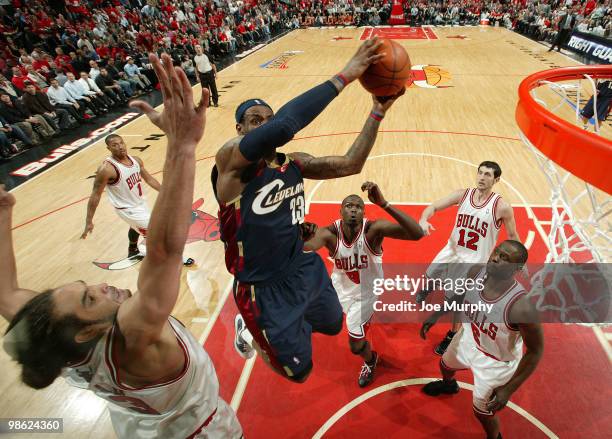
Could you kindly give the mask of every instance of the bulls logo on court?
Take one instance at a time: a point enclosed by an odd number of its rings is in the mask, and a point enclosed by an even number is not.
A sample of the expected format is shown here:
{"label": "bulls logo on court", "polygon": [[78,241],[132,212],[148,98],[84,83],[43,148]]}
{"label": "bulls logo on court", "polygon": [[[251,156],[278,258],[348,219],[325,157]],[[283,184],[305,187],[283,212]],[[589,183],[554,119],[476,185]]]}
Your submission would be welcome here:
{"label": "bulls logo on court", "polygon": [[[220,239],[220,231],[219,220],[215,217],[199,209],[204,203],[203,197],[193,202],[191,216],[192,214],[191,222],[186,243],[187,244],[200,241],[209,242],[215,241]],[[140,254],[130,258],[126,258],[113,262],[100,262],[94,261],[93,264],[100,268],[107,270],[122,270],[133,266],[139,263],[143,258]]]}
{"label": "bulls logo on court", "polygon": [[411,68],[411,82],[409,87],[430,88],[428,89],[443,88],[448,88],[453,86],[447,85],[451,80],[451,76],[449,72],[435,65],[413,65]]}

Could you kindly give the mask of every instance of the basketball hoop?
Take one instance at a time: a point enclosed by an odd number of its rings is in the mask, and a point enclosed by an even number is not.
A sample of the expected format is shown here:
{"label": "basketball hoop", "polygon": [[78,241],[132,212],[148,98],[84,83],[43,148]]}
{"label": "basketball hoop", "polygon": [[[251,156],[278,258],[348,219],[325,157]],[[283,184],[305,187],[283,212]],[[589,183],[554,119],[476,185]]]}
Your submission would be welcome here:
{"label": "basketball hoop", "polygon": [[[610,263],[612,248],[611,224],[608,216],[612,211],[612,179],[609,174],[612,161],[612,142],[601,135],[601,128],[596,116],[594,124],[595,133],[582,128],[580,110],[592,95],[596,110],[596,79],[612,79],[612,66],[582,66],[554,69],[536,73],[523,80],[519,87],[519,100],[516,111],[516,120],[521,130],[521,137],[533,153],[551,188],[551,205],[552,215],[548,237],[549,250],[544,268],[533,276],[532,285],[539,285],[531,291],[538,299],[538,310],[551,310],[550,301],[546,294],[555,294],[556,311],[565,317],[569,308],[561,294],[552,272],[560,268],[551,264]],[[586,300],[580,290],[570,290],[573,306],[584,310],[597,304],[591,300]],[[552,279],[554,283],[541,287]],[[612,280],[606,279],[607,285],[612,284]],[[602,278],[607,279],[603,269]],[[571,318],[562,320],[572,322]]]}

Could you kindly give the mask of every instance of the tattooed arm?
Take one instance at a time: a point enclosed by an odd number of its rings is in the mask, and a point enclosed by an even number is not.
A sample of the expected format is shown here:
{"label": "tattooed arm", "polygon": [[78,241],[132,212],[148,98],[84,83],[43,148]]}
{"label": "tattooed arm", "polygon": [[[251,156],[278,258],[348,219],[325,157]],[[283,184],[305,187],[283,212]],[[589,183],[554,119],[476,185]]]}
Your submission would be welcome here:
{"label": "tattooed arm", "polygon": [[352,175],[360,173],[371,150],[376,139],[381,120],[395,100],[405,92],[403,91],[391,99],[381,102],[375,97],[373,97],[373,102],[372,112],[366,121],[359,135],[345,155],[341,156],[334,156],[314,157],[309,154],[301,152],[288,154],[299,163],[302,169],[302,174],[304,178],[324,180]]}

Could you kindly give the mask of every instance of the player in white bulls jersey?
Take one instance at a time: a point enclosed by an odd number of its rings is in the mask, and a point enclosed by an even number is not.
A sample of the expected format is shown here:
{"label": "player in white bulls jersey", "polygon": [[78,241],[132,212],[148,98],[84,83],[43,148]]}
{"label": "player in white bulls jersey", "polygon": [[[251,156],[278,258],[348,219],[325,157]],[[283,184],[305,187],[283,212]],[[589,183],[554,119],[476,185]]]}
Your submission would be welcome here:
{"label": "player in white bulls jersey", "polygon": [[148,229],[147,250],[139,274],[136,293],[106,285],[89,285],[82,281],[73,282],[39,293],[18,287],[11,232],[12,212],[16,199],[0,185],[0,300],[0,314],[11,323],[3,340],[4,349],[21,365],[23,382],[38,390],[50,386],[61,373],[68,377],[69,383],[85,387],[107,400],[115,432],[121,439],[172,438],[239,439],[242,435],[241,427],[233,411],[219,396],[219,385],[212,362],[201,345],[179,321],[170,316],[179,295],[182,255],[189,229],[195,177],[195,150],[203,135],[208,91],[203,89],[199,105],[194,106],[192,90],[184,71],[173,68],[172,59],[166,54],[162,55],[163,65],[152,53],[149,58],[160,80],[164,111],[160,114],[143,101],[131,102],[132,106],[141,109],[154,124],[166,133],[168,141],[164,171],[164,182],[159,191]]}
{"label": "player in white bulls jersey", "polygon": [[[105,159],[96,172],[93,189],[88,202],[85,229],[80,238],[86,239],[87,235],[92,232],[94,227],[93,218],[103,192],[106,188],[109,201],[114,208],[118,216],[130,226],[128,233],[129,244],[128,251],[128,258],[141,258],[145,255],[138,249],[138,239],[140,235],[146,237],[151,214],[146,201],[142,184],[143,180],[152,188],[159,192],[160,184],[145,168],[141,159],[127,154],[127,148],[122,137],[116,134],[111,134],[104,139],[111,156]],[[194,263],[193,259],[185,258],[183,264],[188,266]]]}
{"label": "player in white bulls jersey", "polygon": [[313,238],[305,242],[304,249],[308,251],[317,250],[324,246],[329,250],[330,257],[335,262],[331,278],[345,314],[351,352],[362,357],[364,361],[358,380],[359,387],[366,387],[373,379],[379,356],[371,347],[366,337],[376,298],[372,289],[374,279],[380,279],[384,277],[382,262],[383,249],[382,244],[385,237],[404,240],[419,240],[423,235],[421,228],[414,219],[389,204],[376,184],[371,182],[365,182],[360,189],[368,192],[368,198],[374,204],[384,209],[398,223],[393,223],[384,219],[370,220],[364,218],[364,201],[357,195],[350,195],[343,200],[340,212],[342,219],[324,228],[319,228]]}
{"label": "player in white bulls jersey", "polygon": [[[497,162],[485,161],[479,164],[476,181],[477,187],[457,190],[446,197],[434,202],[423,211],[419,222],[425,234],[429,235],[434,228],[428,221],[436,212],[458,204],[458,210],[454,226],[447,244],[436,256],[426,273],[429,279],[457,279],[465,276],[470,264],[486,262],[497,242],[502,223],[505,227],[508,239],[519,240],[512,207],[491,189],[500,179],[502,171]],[[435,347],[434,353],[442,355],[454,336],[460,325],[455,315],[453,315],[453,326],[442,341]],[[416,302],[421,304],[432,290],[423,289],[416,296]],[[454,291],[445,291],[447,301],[453,296]]]}
{"label": "player in white bulls jersey", "polygon": [[[452,302],[460,311],[464,322],[460,331],[453,339],[439,363],[444,380],[431,382],[424,386],[423,391],[430,396],[458,393],[459,388],[454,376],[457,370],[471,369],[474,377],[473,406],[474,413],[484,428],[488,439],[501,439],[500,426],[496,412],[504,408],[511,396],[535,370],[543,353],[544,345],[542,328],[535,308],[530,302],[522,285],[515,280],[516,273],[522,269],[527,260],[528,254],[526,249],[519,241],[507,240],[495,248],[486,265],[480,264],[473,266],[467,276],[475,280],[475,288],[469,290],[463,295],[456,295]],[[433,314],[423,325],[420,332],[423,338],[441,315],[448,311],[442,310]],[[523,342],[527,348],[523,356]]]}

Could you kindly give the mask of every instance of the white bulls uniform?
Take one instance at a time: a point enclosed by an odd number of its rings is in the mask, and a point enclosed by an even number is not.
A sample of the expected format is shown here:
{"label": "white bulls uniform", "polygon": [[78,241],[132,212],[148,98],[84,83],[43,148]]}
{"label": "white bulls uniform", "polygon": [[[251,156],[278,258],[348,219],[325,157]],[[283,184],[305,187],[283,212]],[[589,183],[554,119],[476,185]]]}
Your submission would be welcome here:
{"label": "white bulls uniform", "polygon": [[[493,191],[485,201],[478,205],[475,200],[477,189],[467,188],[458,205],[459,206],[454,226],[447,244],[437,255],[427,271],[427,277],[434,279],[441,279],[448,278],[457,279],[466,275],[471,264],[486,262],[496,245],[499,231],[503,220],[497,218],[495,212],[501,196]],[[446,295],[453,294],[450,290]]]}
{"label": "white bulls uniform", "polygon": [[[493,304],[490,312],[478,311],[474,312],[462,311],[461,315],[463,323],[460,331],[453,339],[441,360],[442,367],[453,370],[471,369],[474,376],[473,404],[475,412],[488,415],[493,414],[486,409],[486,404],[489,400],[494,389],[507,383],[514,374],[523,355],[523,341],[518,328],[513,326],[507,321],[511,307],[519,299],[527,294],[522,285],[516,281],[513,285],[495,301],[485,299],[478,288],[467,290],[465,294],[464,304]],[[486,279],[486,271],[484,267],[475,279]]]}
{"label": "white bulls uniform", "polygon": [[366,238],[366,232],[368,225],[368,220],[364,218],[362,227],[354,241],[350,244],[345,241],[341,226],[341,219],[334,222],[337,233],[337,242],[335,252],[330,256],[334,263],[331,279],[346,317],[347,326],[350,338],[359,339],[365,338],[369,321],[374,311],[374,304],[376,297],[373,292],[373,281],[377,278],[383,278],[382,257],[382,251],[378,253],[371,249]]}
{"label": "white bulls uniform", "polygon": [[113,425],[118,438],[173,438],[239,439],[242,435],[242,430],[233,410],[219,396],[219,385],[213,364],[205,350],[179,321],[170,316],[169,321],[185,356],[185,367],[178,377],[164,383],[137,388],[132,387],[122,382],[116,365],[113,345],[116,329],[116,325],[99,341],[93,351],[83,363],[64,370],[64,375],[69,384],[93,391],[96,395],[109,401],[108,407]]}
{"label": "white bulls uniform", "polygon": [[138,163],[133,157],[128,155],[128,159],[132,162],[132,165],[127,166],[109,156],[105,161],[112,165],[116,170],[118,177],[114,182],[109,182],[107,186],[107,192],[109,200],[119,216],[141,235],[146,236],[147,231],[150,218],[150,212],[145,199],[141,180],[140,167]]}

